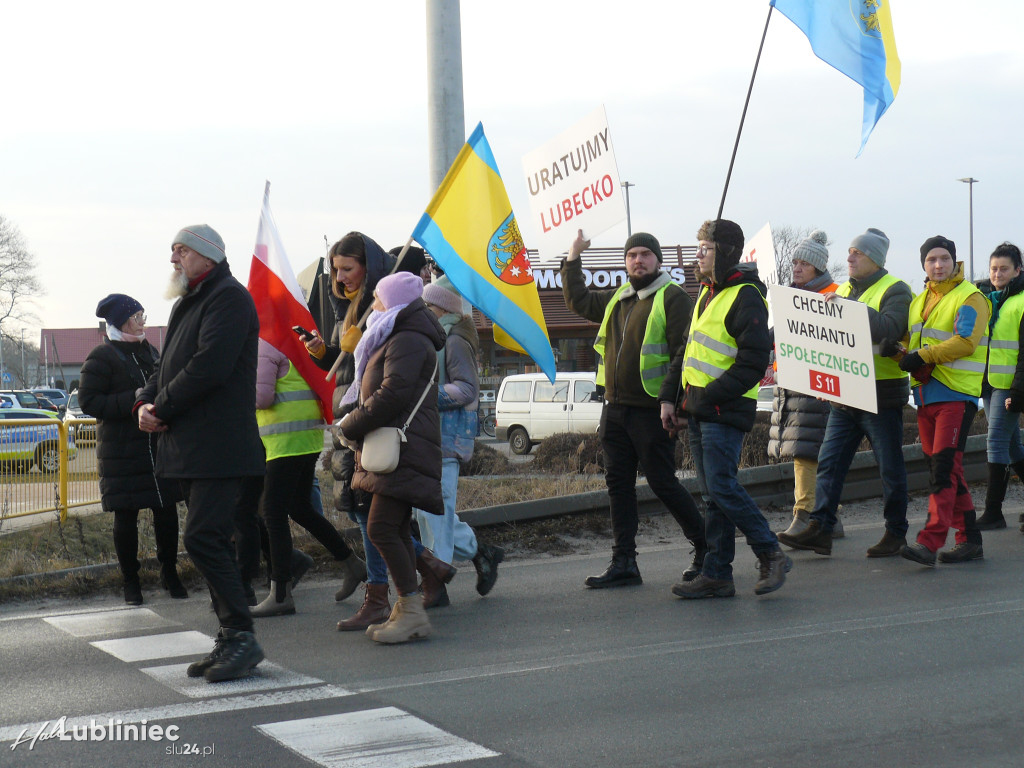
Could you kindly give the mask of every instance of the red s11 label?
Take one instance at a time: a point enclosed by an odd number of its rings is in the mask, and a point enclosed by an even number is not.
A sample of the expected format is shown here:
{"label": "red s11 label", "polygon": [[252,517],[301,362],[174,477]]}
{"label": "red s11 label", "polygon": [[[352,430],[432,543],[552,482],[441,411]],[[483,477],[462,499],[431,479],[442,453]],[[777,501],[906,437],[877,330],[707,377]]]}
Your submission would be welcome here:
{"label": "red s11 label", "polygon": [[840,387],[839,378],[833,375],[818,371],[811,370],[809,373],[810,377],[810,388],[815,391],[821,392],[836,397],[840,396]]}

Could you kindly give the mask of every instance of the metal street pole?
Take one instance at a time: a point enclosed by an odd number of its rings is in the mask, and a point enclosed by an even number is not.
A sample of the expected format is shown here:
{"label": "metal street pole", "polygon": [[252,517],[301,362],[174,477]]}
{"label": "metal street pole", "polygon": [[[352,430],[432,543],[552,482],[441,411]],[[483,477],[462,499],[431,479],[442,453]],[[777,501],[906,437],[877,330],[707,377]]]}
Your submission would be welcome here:
{"label": "metal street pole", "polygon": [[27,370],[25,366],[25,329],[21,328],[21,358],[22,380],[23,385],[27,388],[29,386],[28,383]]}
{"label": "metal street pole", "polygon": [[625,191],[625,198],[627,217],[627,237],[631,237],[631,218],[629,194],[629,188],[637,185],[627,181],[622,181],[621,185]]}
{"label": "metal street pole", "polygon": [[974,279],[974,262],[973,239],[973,184],[980,181],[972,177],[958,179],[958,181],[969,184],[969,229],[970,279],[972,283]]}

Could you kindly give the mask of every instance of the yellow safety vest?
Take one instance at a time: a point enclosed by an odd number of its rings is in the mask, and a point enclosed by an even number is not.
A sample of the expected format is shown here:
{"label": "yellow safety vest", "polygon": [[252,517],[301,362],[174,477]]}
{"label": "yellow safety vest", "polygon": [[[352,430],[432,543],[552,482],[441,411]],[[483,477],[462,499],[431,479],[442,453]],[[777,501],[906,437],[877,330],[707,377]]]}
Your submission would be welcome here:
{"label": "yellow safety vest", "polygon": [[[957,312],[970,295],[981,292],[970,281],[964,280],[942,297],[932,310],[927,320],[923,321],[923,310],[928,294],[928,290],[915,297],[910,307],[910,342],[909,347],[911,351],[938,344],[952,337]],[[988,337],[984,335],[972,355],[949,362],[936,364],[932,376],[951,389],[973,396],[980,396],[986,364]],[[913,381],[915,386],[920,382]]]}
{"label": "yellow safety vest", "polygon": [[995,323],[991,325],[988,349],[988,381],[993,388],[1006,390],[1010,388],[1015,374],[1019,351],[1019,331],[1021,320],[1024,315],[1024,293],[1019,293],[1004,300],[1000,307]]}
{"label": "yellow safety vest", "polygon": [[[746,288],[757,291],[759,299],[765,300],[755,286],[747,284],[724,288],[711,301],[702,314],[700,308],[708,287],[703,286],[697,300],[691,322],[689,336],[685,350],[683,377],[685,384],[704,387],[724,374],[733,364],[738,352],[735,338],[728,333],[725,326],[725,319],[740,291]],[[742,396],[756,400],[759,386],[757,383]]]}
{"label": "yellow safety vest", "polygon": [[[879,311],[881,301],[888,289],[895,284],[903,282],[891,274],[887,273],[866,290],[856,301],[863,303],[875,310]],[[907,373],[901,370],[897,362],[889,357],[884,357],[879,354],[879,344],[873,344],[872,349],[874,360],[875,380],[906,379]],[[852,292],[852,284],[848,281],[839,287],[836,294],[845,298]]]}
{"label": "yellow safety vest", "polygon": [[[650,396],[657,397],[662,383],[668,371],[671,357],[666,334],[667,318],[665,307],[665,291],[674,283],[668,282],[655,293],[652,307],[648,317],[640,353],[640,371],[643,388]],[[627,282],[617,290],[607,306],[593,347],[599,357],[596,378],[596,385],[604,386],[605,380],[604,351],[606,346],[607,331],[613,309],[617,304],[622,293],[630,287]]]}
{"label": "yellow safety vest", "polygon": [[266,448],[266,460],[270,460],[282,457],[320,453],[324,445],[323,433],[325,424],[317,395],[313,392],[291,362],[287,374],[276,382],[274,404],[268,409],[258,409],[256,413],[260,436]]}

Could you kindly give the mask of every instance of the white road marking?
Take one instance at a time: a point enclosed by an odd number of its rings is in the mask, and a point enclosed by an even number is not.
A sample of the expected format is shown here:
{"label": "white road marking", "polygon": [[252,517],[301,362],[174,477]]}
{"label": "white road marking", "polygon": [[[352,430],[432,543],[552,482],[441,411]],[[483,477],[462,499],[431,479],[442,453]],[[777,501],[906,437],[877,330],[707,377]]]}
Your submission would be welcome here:
{"label": "white road marking", "polygon": [[176,657],[208,654],[214,648],[214,638],[194,630],[180,632],[91,642],[93,646],[123,661],[130,662]]}
{"label": "white road marking", "polygon": [[202,698],[242,694],[255,691],[325,684],[323,680],[295,672],[270,662],[264,661],[248,676],[237,680],[227,681],[211,685],[203,678],[189,678],[186,673],[187,663],[142,668],[141,671],[159,682],[189,698]]}
{"label": "white road marking", "polygon": [[326,768],[378,768],[383,765],[393,768],[417,768],[496,756],[500,754],[449,733],[394,707],[374,709],[259,725],[255,727],[290,750]]}
{"label": "white road marking", "polygon": [[44,621],[76,637],[84,637],[138,630],[143,630],[175,626],[179,623],[166,619],[147,608],[137,608],[130,610],[118,610],[47,617]]}
{"label": "white road marking", "polygon": [[[127,723],[151,722],[167,720],[176,720],[216,713],[278,706],[320,700],[345,697],[352,695],[349,690],[331,685],[310,688],[254,694],[243,696],[209,699],[141,709],[102,713],[67,718],[66,726],[87,726],[92,722],[105,722],[111,719]],[[61,715],[57,712],[51,720],[0,727],[0,742],[13,741],[23,732],[35,733],[42,727],[51,726]],[[222,684],[208,684],[214,688]]]}

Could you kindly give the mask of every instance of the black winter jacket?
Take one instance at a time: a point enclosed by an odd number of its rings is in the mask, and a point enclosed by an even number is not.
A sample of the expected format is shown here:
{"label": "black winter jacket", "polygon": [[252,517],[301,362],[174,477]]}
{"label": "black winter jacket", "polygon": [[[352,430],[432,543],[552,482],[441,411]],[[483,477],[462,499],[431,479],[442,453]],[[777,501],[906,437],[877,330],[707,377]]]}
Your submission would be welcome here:
{"label": "black winter jacket", "polygon": [[401,445],[399,466],[390,474],[377,474],[364,470],[361,465],[360,450],[356,450],[356,464],[352,488],[398,499],[433,514],[444,514],[440,480],[442,455],[436,384],[432,379],[437,361],[437,352],[445,347],[444,329],[420,298],[398,312],[392,333],[369,357],[360,384],[360,403],[342,421],[344,435],[348,440],[359,441],[369,432],[383,426],[401,427],[426,388],[427,393],[406,433],[407,441]]}
{"label": "black winter jacket", "polygon": [[252,295],[232,276],[227,261],[217,264],[208,276],[173,305],[163,351],[157,370],[139,396],[139,403],[154,403],[156,416],[166,423],[169,430],[158,434],[157,473],[164,478],[207,478],[260,476],[266,469],[257,427],[255,400],[259,323]]}
{"label": "black winter jacket", "polygon": [[138,391],[154,371],[159,357],[156,349],[147,341],[133,342],[108,340],[90,352],[82,368],[79,390],[79,402],[84,412],[97,419],[97,455],[102,507],[105,511],[155,509],[172,506],[182,498],[178,483],[158,479],[155,472],[156,435],[141,432],[132,410]]}
{"label": "black winter jacket", "polygon": [[[709,383],[706,387],[686,386],[678,405],[679,414],[701,421],[723,423],[744,431],[752,430],[756,414],[756,401],[743,395],[764,378],[770,358],[772,344],[768,328],[768,313],[765,299],[767,288],[758,277],[755,265],[744,264],[730,270],[721,283],[703,282],[696,312],[703,313],[724,289],[735,286],[751,286],[740,290],[725,318],[725,330],[736,340],[737,354],[733,363],[723,375]],[[685,349],[673,359],[667,380],[678,380],[685,363]]]}

